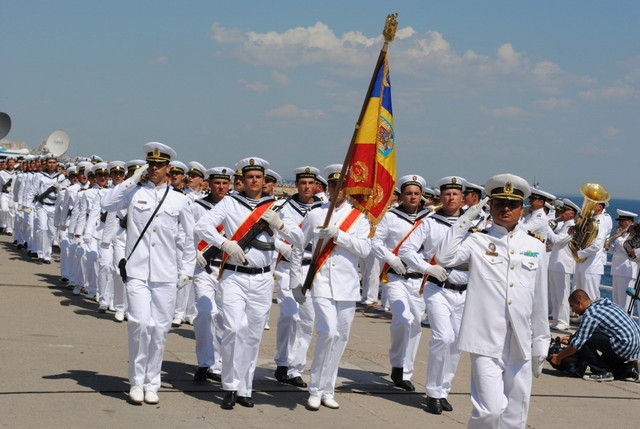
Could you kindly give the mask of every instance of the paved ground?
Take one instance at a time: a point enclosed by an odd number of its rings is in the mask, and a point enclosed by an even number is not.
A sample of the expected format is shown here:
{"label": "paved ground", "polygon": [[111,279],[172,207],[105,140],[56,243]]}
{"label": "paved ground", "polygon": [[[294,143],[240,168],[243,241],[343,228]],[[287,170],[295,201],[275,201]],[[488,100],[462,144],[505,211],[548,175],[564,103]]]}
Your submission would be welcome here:
{"label": "paved ground", "polygon": [[[306,391],[277,383],[273,378],[274,364],[275,325],[278,309],[274,304],[271,316],[271,330],[265,331],[254,384],[256,408],[225,411],[219,407],[223,394],[219,383],[196,385],[191,381],[195,367],[194,338],[192,327],[187,325],[171,331],[167,343],[159,405],[131,406],[126,400],[129,387],[127,377],[126,325],[113,321],[113,314],[98,314],[96,303],[74,295],[59,282],[58,264],[38,265],[29,261],[11,245],[9,237],[2,236],[0,243],[0,427],[11,428],[81,428],[145,427],[162,428],[265,428],[288,427],[321,428],[398,428],[402,427],[463,428],[470,413],[468,355],[463,355],[450,399],[455,411],[437,416],[426,413],[423,408],[426,353],[431,329],[424,328],[414,381],[419,391],[407,393],[393,387],[389,380],[388,347],[388,319],[376,313],[358,311],[347,350],[341,363],[336,400],[342,405],[339,410],[322,409],[317,412],[307,411],[304,407],[307,397]],[[547,366],[542,376],[535,380],[528,428],[594,428],[598,427],[637,428],[640,421],[640,383],[622,382],[599,383],[555,376],[555,371]]]}

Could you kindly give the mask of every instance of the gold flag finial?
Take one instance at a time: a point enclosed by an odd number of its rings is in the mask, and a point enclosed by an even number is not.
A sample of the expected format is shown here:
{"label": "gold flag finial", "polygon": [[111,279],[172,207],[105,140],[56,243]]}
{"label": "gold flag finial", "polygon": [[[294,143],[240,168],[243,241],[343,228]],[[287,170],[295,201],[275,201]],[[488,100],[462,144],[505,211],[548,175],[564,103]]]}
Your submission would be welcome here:
{"label": "gold flag finial", "polygon": [[384,37],[386,43],[392,42],[394,40],[396,31],[398,24],[397,19],[398,13],[394,13],[388,15],[386,19],[385,26],[382,33]]}

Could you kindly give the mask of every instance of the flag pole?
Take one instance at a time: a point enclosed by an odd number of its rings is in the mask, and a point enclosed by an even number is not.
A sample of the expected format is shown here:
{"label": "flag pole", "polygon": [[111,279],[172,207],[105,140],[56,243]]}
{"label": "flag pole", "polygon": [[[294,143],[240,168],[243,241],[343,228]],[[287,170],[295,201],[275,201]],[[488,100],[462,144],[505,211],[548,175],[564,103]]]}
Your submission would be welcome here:
{"label": "flag pole", "polygon": [[[389,43],[394,40],[397,27],[397,13],[387,15],[384,28],[382,32],[384,39],[384,43],[380,51],[360,113],[345,157],[337,184],[330,194],[330,201],[329,205],[322,228],[328,228],[332,213],[335,208],[337,197],[344,183],[347,170],[355,149],[355,141],[363,118],[365,114],[372,90],[380,67],[384,60],[387,53]],[[305,293],[312,288],[312,283],[316,273],[316,263],[324,244],[321,238],[315,247],[309,268],[302,290]]]}

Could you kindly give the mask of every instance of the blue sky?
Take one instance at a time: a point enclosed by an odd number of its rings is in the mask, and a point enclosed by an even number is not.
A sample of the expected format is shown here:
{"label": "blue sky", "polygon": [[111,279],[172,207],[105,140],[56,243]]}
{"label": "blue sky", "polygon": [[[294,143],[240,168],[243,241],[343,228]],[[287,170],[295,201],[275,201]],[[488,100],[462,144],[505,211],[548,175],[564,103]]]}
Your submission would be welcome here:
{"label": "blue sky", "polygon": [[10,114],[13,124],[7,139],[25,141],[33,149],[55,129],[64,129],[70,136],[69,156],[98,154],[108,160],[141,158],[143,143],[157,140],[175,148],[181,161],[197,160],[209,167],[232,164],[246,156],[262,156],[285,178],[292,177],[291,170],[300,165],[323,166],[343,161],[382,42],[380,34],[387,13],[398,12],[399,29],[389,53],[399,175],[421,173],[430,185],[443,176],[458,175],[481,185],[491,175],[511,171],[557,195],[577,194],[580,183],[590,181],[603,184],[617,198],[639,198],[635,185],[639,162],[640,108],[640,2],[634,1],[398,1],[233,1],[37,1],[1,1],[0,51],[3,60],[0,75],[0,110]]}

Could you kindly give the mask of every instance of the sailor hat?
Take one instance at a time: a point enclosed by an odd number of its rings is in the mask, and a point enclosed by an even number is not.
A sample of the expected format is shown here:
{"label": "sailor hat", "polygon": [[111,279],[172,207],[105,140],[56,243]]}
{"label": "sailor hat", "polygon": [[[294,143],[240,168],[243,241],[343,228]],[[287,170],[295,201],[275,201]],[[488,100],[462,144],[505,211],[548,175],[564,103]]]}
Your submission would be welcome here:
{"label": "sailor hat", "polygon": [[340,174],[342,170],[343,165],[341,164],[330,164],[324,168],[323,175],[327,178],[327,182],[334,181],[338,181],[340,178]]}
{"label": "sailor hat", "polygon": [[320,183],[326,188],[327,185],[328,187],[328,183],[324,176],[323,176],[319,174],[317,175],[316,176],[316,181]]}
{"label": "sailor hat", "polygon": [[206,169],[202,164],[196,161],[190,161],[188,165],[188,170],[187,174],[191,174],[196,175],[203,178],[205,177]]}
{"label": "sailor hat", "polygon": [[438,180],[435,185],[440,191],[451,189],[459,190],[464,193],[466,180],[464,178],[457,176],[448,176]]}
{"label": "sailor hat", "polygon": [[207,170],[206,173],[209,180],[216,179],[222,179],[230,181],[234,175],[234,169],[227,167],[222,166],[220,167],[214,167]]}
{"label": "sailor hat", "polygon": [[78,174],[76,166],[71,166],[66,169],[67,176],[73,176]]}
{"label": "sailor hat", "polygon": [[91,173],[95,174],[99,174],[108,175],[109,172],[108,167],[108,163],[104,162],[97,162],[91,169]]}
{"label": "sailor hat", "polygon": [[425,186],[422,191],[425,198],[428,198],[433,199],[435,196],[436,198],[436,192],[431,188]]}
{"label": "sailor hat", "polygon": [[319,169],[311,166],[303,166],[297,168],[293,170],[293,174],[295,175],[296,181],[303,178],[310,178],[316,180],[320,174]]}
{"label": "sailor hat", "polygon": [[637,214],[629,211],[618,209],[617,210],[617,216],[616,220],[635,220],[633,219],[639,215]]}
{"label": "sailor hat", "polygon": [[128,172],[135,170],[146,164],[146,161],[138,159],[134,159],[129,161],[125,163],[125,168],[126,168]]}
{"label": "sailor hat", "polygon": [[528,198],[531,193],[531,188],[527,181],[518,176],[506,173],[508,174],[500,174],[492,177],[485,183],[484,187],[486,191],[492,199],[505,199],[522,201],[527,198]]}
{"label": "sailor hat", "polygon": [[563,210],[569,209],[573,210],[576,214],[580,212],[580,207],[569,199],[568,198],[564,198],[562,199],[563,205]]}
{"label": "sailor hat", "polygon": [[277,183],[283,180],[281,177],[278,173],[271,169],[267,169],[265,175],[265,180],[271,183]]}
{"label": "sailor hat", "polygon": [[170,168],[169,173],[175,173],[184,175],[188,170],[188,167],[182,162],[178,160],[174,160],[169,163]]}
{"label": "sailor hat", "polygon": [[85,171],[93,166],[90,161],[82,161],[77,164],[78,172],[80,174],[85,174]]}
{"label": "sailor hat", "polygon": [[55,154],[51,153],[46,153],[48,154],[45,154],[40,157],[41,161],[46,161],[50,159],[52,159],[57,160],[57,156]]}
{"label": "sailor hat", "polygon": [[484,192],[484,187],[481,186],[470,182],[469,181],[465,181],[465,188],[464,193],[478,193],[481,197]]}
{"label": "sailor hat", "polygon": [[125,163],[122,161],[113,161],[108,164],[108,169],[110,173],[123,172],[125,172],[126,168],[125,167]]}
{"label": "sailor hat", "polygon": [[405,175],[398,179],[398,185],[400,192],[405,186],[414,185],[420,187],[421,190],[424,190],[426,187],[426,182],[424,178],[418,175]]}
{"label": "sailor hat", "polygon": [[249,158],[245,158],[237,162],[235,166],[236,170],[240,170],[243,175],[249,171],[260,171],[265,172],[270,166],[269,162],[263,159],[255,157],[251,157]]}
{"label": "sailor hat", "polygon": [[92,155],[90,159],[90,162],[95,163],[103,162],[103,160],[100,156],[96,155]]}
{"label": "sailor hat", "polygon": [[540,198],[546,201],[547,202],[553,202],[556,198],[555,196],[549,193],[537,188],[531,188],[531,193],[530,197],[536,198]]}
{"label": "sailor hat", "polygon": [[169,162],[176,157],[176,152],[170,147],[162,143],[156,142],[149,142],[143,145],[143,150],[146,155],[146,162]]}

